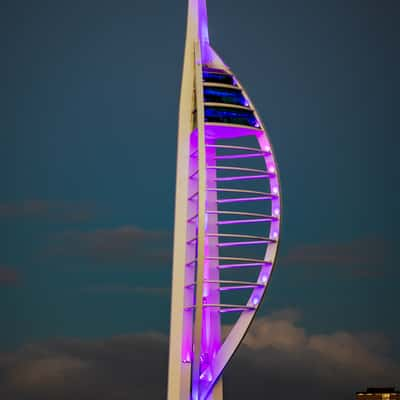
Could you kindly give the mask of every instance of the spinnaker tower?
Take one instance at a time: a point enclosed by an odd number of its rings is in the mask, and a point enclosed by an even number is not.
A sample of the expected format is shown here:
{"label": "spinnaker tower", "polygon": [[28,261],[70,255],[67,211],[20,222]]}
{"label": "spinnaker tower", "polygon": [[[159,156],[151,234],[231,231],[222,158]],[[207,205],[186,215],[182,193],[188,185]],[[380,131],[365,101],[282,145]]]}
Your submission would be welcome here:
{"label": "spinnaker tower", "polygon": [[280,187],[277,166],[269,138],[259,115],[243,86],[210,44],[205,0],[189,0],[187,28],[179,113],[172,292],[168,388],[168,400],[222,400],[222,373],[249,328],[267,288],[275,262],[279,242],[281,206]]}

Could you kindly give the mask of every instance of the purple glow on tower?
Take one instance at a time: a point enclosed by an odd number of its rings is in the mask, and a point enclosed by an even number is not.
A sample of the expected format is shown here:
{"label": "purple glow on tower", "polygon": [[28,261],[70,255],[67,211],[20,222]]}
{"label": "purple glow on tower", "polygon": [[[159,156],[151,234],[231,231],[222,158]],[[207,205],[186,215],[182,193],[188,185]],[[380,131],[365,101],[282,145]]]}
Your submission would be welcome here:
{"label": "purple glow on tower", "polygon": [[[205,0],[189,0],[188,29],[186,43],[178,141],[178,162],[176,221],[182,222],[175,236],[173,297],[176,301],[176,307],[172,309],[176,340],[171,329],[171,341],[180,345],[179,361],[182,365],[174,365],[169,380],[173,387],[168,395],[168,400],[222,400],[222,393],[217,384],[225,367],[247,330],[262,300],[274,265],[279,238],[280,216],[280,199],[277,167],[268,138],[260,118],[241,84],[209,44],[208,26]],[[221,314],[237,314],[237,321],[223,343],[221,332]],[[226,280],[229,269],[249,271],[250,281]],[[246,295],[246,301],[231,302],[226,301],[228,292],[233,296],[241,291]],[[236,98],[241,98],[240,104],[232,104],[232,93],[237,93]],[[248,139],[249,147],[239,146],[237,140]],[[260,201],[266,203],[265,214],[259,214]],[[176,288],[183,288],[183,300],[178,297]],[[264,164],[260,169],[248,168],[257,163]],[[179,378],[174,382],[174,373],[179,373]],[[205,106],[204,95],[209,96]],[[258,252],[255,257],[252,253],[253,249]],[[188,185],[182,190],[182,182]],[[229,271],[233,275],[239,271]]]}
{"label": "purple glow on tower", "polygon": [[260,240],[256,241],[246,241],[228,242],[221,243],[220,242],[219,247],[232,247],[241,246],[256,245],[265,244],[269,242],[268,240]]}
{"label": "purple glow on tower", "polygon": [[269,177],[271,175],[265,174],[261,174],[257,175],[248,175],[236,176],[224,177],[216,178],[216,181],[224,182],[235,181],[244,181],[260,179],[264,179]]}
{"label": "purple glow on tower", "polygon": [[254,197],[233,198],[222,199],[217,201],[217,203],[223,204],[224,203],[233,203],[248,202],[266,200],[270,200],[271,198],[271,196],[260,196],[256,197],[252,196]]}

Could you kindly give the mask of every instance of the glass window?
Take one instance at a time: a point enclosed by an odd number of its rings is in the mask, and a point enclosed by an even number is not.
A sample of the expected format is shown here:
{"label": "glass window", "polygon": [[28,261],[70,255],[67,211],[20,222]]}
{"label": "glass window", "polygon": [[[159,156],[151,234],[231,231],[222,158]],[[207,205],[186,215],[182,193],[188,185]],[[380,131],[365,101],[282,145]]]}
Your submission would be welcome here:
{"label": "glass window", "polygon": [[205,122],[211,122],[233,124],[244,125],[248,126],[259,127],[258,121],[255,117],[253,112],[249,110],[232,108],[226,107],[217,107],[205,106]]}
{"label": "glass window", "polygon": [[222,71],[210,69],[208,70],[203,70],[203,82],[221,83],[219,84],[235,85],[233,76],[230,75]]}
{"label": "glass window", "polygon": [[244,106],[248,106],[248,102],[242,94],[240,89],[232,89],[220,87],[214,87],[204,86],[204,102],[223,103],[232,104]]}

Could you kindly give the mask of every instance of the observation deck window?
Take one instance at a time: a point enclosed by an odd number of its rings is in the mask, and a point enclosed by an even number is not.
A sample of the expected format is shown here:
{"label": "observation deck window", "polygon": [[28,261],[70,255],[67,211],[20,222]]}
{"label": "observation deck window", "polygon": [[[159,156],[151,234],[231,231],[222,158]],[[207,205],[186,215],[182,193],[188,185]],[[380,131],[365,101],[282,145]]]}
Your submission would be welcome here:
{"label": "observation deck window", "polygon": [[239,89],[233,89],[221,87],[214,87],[204,86],[204,102],[218,103],[235,104],[233,105],[249,106],[247,101]]}
{"label": "observation deck window", "polygon": [[223,71],[215,70],[212,69],[208,70],[203,70],[203,81],[206,82],[223,84],[236,86],[233,76],[228,74]]}
{"label": "observation deck window", "polygon": [[231,108],[227,107],[205,106],[205,122],[225,123],[228,124],[243,125],[255,127],[259,127],[258,122],[252,111],[243,109]]}

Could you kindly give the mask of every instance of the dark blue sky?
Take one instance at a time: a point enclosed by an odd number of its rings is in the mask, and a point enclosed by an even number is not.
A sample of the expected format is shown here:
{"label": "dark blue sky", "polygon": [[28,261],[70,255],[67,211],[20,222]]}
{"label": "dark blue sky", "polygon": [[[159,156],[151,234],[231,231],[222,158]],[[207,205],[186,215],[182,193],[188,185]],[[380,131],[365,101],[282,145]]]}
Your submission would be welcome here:
{"label": "dark blue sky", "polygon": [[[185,1],[34,1],[3,1],[0,7],[0,179],[2,183],[0,194],[0,351],[14,351],[25,344],[59,337],[92,339],[149,331],[168,332],[171,238],[173,219],[177,116],[186,19]],[[283,309],[295,309],[302,314],[301,326],[315,335],[343,331],[351,334],[372,332],[384,335],[391,344],[393,362],[400,364],[399,278],[398,229],[399,192],[398,142],[400,9],[397,1],[316,1],[208,0],[210,35],[214,47],[242,81],[269,129],[282,177],[284,219],[281,253],[262,313],[268,315]]]}

